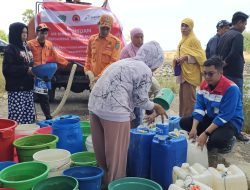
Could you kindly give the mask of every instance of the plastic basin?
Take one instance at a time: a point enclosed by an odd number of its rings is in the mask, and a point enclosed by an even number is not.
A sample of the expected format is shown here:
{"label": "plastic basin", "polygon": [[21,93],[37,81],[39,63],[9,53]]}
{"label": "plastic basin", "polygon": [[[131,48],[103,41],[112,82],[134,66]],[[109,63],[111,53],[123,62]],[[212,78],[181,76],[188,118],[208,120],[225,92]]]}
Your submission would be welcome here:
{"label": "plastic basin", "polygon": [[87,152],[77,152],[79,153],[72,154],[71,157],[72,166],[85,166],[89,165],[90,166],[95,166],[96,164],[96,160],[95,153]]}
{"label": "plastic basin", "polygon": [[55,176],[57,175],[61,175],[62,171],[69,168],[71,159],[70,160],[71,155],[69,151],[62,149],[45,149],[47,150],[42,150],[37,152],[33,155],[33,159],[36,161],[39,161],[48,164],[50,168],[49,177]]}
{"label": "plastic basin", "polygon": [[32,187],[37,183],[47,178],[49,170],[49,168],[46,164],[38,162],[24,162],[26,163],[21,163],[10,166],[1,171],[0,176],[0,180],[3,186],[4,187],[8,187],[13,188],[17,190],[31,190]]}
{"label": "plastic basin", "polygon": [[162,188],[160,185],[153,181],[147,179],[134,177],[125,177],[127,178],[122,178],[114,181],[109,184],[108,186],[108,190],[162,190]]}
{"label": "plastic basin", "polygon": [[102,177],[104,173],[102,169],[97,167],[91,166],[82,166],[78,167],[73,167],[64,171],[63,174],[64,175],[73,177],[77,179],[79,183],[79,189],[82,190],[100,190]]}
{"label": "plastic basin", "polygon": [[56,142],[58,141],[58,137],[54,135],[46,134],[34,134],[36,135],[28,136],[15,140],[14,143],[13,143],[17,150],[17,152],[18,158],[20,162],[28,161],[32,161],[33,159],[33,155],[37,152],[41,150],[48,149],[56,148]]}
{"label": "plastic basin", "polygon": [[16,164],[16,162],[10,161],[6,161],[4,162],[0,162],[0,171],[12,165]]}
{"label": "plastic basin", "polygon": [[79,186],[78,182],[75,178],[67,176],[59,176],[55,177],[52,177],[42,181],[36,184],[32,189],[33,190],[78,190],[78,186]]}

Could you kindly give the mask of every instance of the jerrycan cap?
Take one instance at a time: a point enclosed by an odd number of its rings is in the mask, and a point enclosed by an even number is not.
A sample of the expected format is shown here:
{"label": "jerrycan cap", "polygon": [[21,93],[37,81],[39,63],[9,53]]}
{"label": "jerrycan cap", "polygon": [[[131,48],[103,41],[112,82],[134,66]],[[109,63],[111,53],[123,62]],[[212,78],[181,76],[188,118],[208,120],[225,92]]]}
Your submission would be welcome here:
{"label": "jerrycan cap", "polygon": [[169,126],[166,124],[156,124],[156,133],[159,135],[168,135],[169,133]]}

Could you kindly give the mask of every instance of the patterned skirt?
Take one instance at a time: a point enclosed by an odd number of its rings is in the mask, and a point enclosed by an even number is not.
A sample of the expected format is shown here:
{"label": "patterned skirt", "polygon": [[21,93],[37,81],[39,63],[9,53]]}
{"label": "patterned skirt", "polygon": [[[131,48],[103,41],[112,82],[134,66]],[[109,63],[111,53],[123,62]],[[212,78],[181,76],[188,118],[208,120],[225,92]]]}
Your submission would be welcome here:
{"label": "patterned skirt", "polygon": [[8,92],[8,118],[12,120],[14,120],[20,124],[27,124],[34,123],[35,121],[35,115],[34,100],[33,91],[17,91],[13,92]]}

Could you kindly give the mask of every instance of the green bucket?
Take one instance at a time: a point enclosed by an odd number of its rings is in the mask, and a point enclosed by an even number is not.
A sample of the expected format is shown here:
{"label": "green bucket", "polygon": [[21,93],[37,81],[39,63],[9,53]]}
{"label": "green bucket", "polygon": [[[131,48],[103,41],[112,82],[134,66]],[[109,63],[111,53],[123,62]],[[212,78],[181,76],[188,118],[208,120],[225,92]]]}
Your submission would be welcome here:
{"label": "green bucket", "polygon": [[81,136],[83,137],[83,150],[87,150],[86,147],[86,140],[88,136],[89,135],[85,135]]}
{"label": "green bucket", "polygon": [[167,88],[162,88],[154,99],[153,101],[158,104],[162,106],[165,110],[169,110],[171,104],[174,98],[174,94],[171,89]]}
{"label": "green bucket", "polygon": [[87,135],[91,134],[90,125],[90,121],[86,120],[85,121],[81,121],[80,123],[81,131],[82,129],[82,134]]}
{"label": "green bucket", "polygon": [[33,154],[41,150],[48,149],[56,148],[56,144],[58,140],[58,137],[54,135],[48,134],[37,134],[29,136],[28,136],[15,140],[13,144],[16,148],[19,161],[19,162],[32,161],[33,161]]}
{"label": "green bucket", "polygon": [[95,153],[87,152],[87,151],[85,152],[79,152],[71,155],[71,158],[72,166],[96,166],[96,160]]}
{"label": "green bucket", "polygon": [[78,186],[79,186],[78,182],[75,178],[67,176],[59,176],[55,177],[52,177],[39,182],[31,189],[34,190],[67,190],[78,190]]}
{"label": "green bucket", "polygon": [[147,179],[134,177],[125,177],[127,178],[122,178],[114,181],[109,184],[108,186],[108,190],[162,190],[162,187],[157,183],[153,181]]}
{"label": "green bucket", "polygon": [[32,161],[33,162],[28,162],[16,164],[8,167],[1,171],[0,176],[0,182],[3,187],[13,188],[17,190],[31,190],[34,185],[48,177],[49,169],[49,167],[45,164],[40,162],[36,162]]}

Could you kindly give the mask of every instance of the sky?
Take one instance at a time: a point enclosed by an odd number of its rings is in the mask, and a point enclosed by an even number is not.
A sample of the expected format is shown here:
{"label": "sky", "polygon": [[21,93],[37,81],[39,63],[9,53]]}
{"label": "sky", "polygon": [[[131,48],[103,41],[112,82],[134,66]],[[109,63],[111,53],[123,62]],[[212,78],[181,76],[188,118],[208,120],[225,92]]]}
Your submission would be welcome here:
{"label": "sky", "polygon": [[[170,0],[123,0],[108,0],[112,11],[119,19],[123,27],[123,32],[126,39],[129,35],[129,31],[135,27],[139,27],[143,29],[145,38],[144,39],[145,42],[152,40],[156,40],[160,43],[164,50],[175,50],[181,38],[180,28],[180,24],[183,19],[188,17],[193,19],[194,23],[194,31],[201,43],[204,49],[208,41],[216,32],[216,25],[219,20],[226,20],[231,21],[232,15],[238,10],[250,15],[250,9],[249,0]],[[0,29],[3,29],[7,34],[9,25],[14,22],[22,21],[22,13],[27,9],[35,9],[35,0],[11,0],[2,2],[0,14]],[[103,0],[84,0],[88,2],[93,2],[94,5],[102,5]],[[246,31],[250,31],[250,18],[249,20],[249,25],[246,26]]]}

